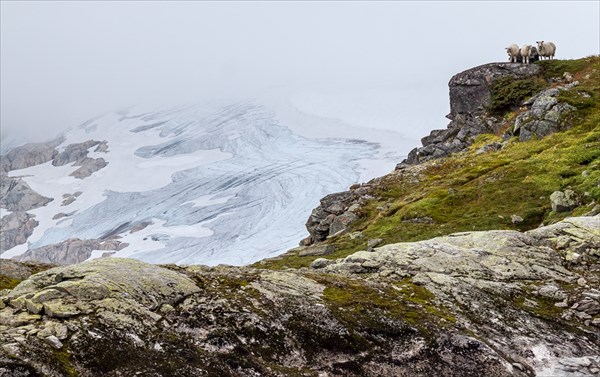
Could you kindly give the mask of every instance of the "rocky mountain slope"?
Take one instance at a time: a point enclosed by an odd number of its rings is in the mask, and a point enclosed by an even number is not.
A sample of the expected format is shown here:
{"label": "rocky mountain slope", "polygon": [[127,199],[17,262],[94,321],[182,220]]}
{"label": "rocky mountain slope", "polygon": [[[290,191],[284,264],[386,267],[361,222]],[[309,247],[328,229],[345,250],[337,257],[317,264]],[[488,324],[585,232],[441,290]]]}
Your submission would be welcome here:
{"label": "rocky mountain slope", "polygon": [[572,61],[550,61],[523,68],[521,64],[496,63],[475,68],[452,78],[451,85],[465,86],[451,90],[454,112],[448,130],[434,131],[393,173],[323,198],[306,224],[310,234],[297,249],[247,267],[152,265],[130,259],[104,258],[80,264],[50,268],[2,260],[0,306],[0,376],[259,376],[592,376],[600,374],[600,220],[597,203],[600,198],[600,57],[593,57]]}

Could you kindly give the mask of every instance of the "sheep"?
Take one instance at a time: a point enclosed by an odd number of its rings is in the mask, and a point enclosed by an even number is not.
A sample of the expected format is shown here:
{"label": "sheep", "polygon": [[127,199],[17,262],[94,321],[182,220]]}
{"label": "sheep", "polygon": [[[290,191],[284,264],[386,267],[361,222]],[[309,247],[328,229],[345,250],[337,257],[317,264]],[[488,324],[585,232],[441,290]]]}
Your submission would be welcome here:
{"label": "sheep", "polygon": [[529,64],[530,62],[530,58],[532,51],[532,46],[530,45],[523,45],[522,47],[521,45],[520,51],[519,51],[522,58],[522,62],[525,64]]}
{"label": "sheep", "polygon": [[555,55],[556,49],[555,43],[551,42],[537,41],[538,49],[541,60],[543,56],[544,57],[548,59],[553,59]]}
{"label": "sheep", "polygon": [[506,47],[506,50],[509,57],[509,62],[513,62],[516,63],[517,61],[519,51],[519,47],[515,44],[511,44],[510,46]]}

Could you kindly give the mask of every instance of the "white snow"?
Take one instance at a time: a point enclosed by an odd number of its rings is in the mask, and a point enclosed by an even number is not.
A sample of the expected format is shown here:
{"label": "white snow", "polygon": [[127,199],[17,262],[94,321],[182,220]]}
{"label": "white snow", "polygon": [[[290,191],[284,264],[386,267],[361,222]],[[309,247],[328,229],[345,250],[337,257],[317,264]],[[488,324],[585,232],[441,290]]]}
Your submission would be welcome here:
{"label": "white snow", "polygon": [[8,209],[2,208],[0,208],[0,218],[4,218],[3,217],[8,215],[12,213],[13,212],[6,210]]}
{"label": "white snow", "polygon": [[205,207],[211,205],[217,204],[221,204],[225,203],[231,199],[235,197],[235,195],[231,195],[219,198],[214,198],[218,195],[206,195],[199,197],[189,202],[190,203],[192,203],[194,207]]}

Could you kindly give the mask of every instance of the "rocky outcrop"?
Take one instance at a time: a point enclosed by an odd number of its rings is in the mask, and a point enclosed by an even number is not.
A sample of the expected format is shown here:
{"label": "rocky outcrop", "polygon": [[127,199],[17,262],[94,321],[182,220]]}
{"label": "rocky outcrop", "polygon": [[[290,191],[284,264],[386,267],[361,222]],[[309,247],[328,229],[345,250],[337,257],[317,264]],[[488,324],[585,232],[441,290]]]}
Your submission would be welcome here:
{"label": "rocky outcrop", "polygon": [[471,145],[475,136],[486,133],[497,133],[503,125],[502,120],[485,113],[491,102],[491,86],[494,81],[500,78],[509,77],[521,79],[538,75],[540,70],[539,66],[533,64],[527,65],[515,63],[491,63],[467,70],[452,77],[449,83],[451,112],[447,116],[451,121],[445,130],[435,130],[421,140],[423,147],[414,148],[402,163],[398,164],[399,168],[436,158],[444,157],[462,150]]}
{"label": "rocky outcrop", "polygon": [[88,259],[94,250],[102,250],[111,251],[120,250],[129,245],[116,240],[102,240],[94,239],[82,240],[75,238],[58,243],[28,250],[24,253],[14,258],[15,260],[24,261],[37,261],[47,263],[62,265],[79,263]]}
{"label": "rocky outcrop", "polygon": [[306,224],[310,236],[299,243],[303,246],[310,245],[315,242],[320,242],[325,240],[329,236],[342,233],[350,225],[359,218],[357,214],[360,208],[360,204],[371,198],[370,193],[370,186],[367,184],[363,185],[355,185],[347,191],[331,194],[321,199],[318,207],[313,210]]}
{"label": "rocky outcrop", "polygon": [[97,158],[95,159],[93,158],[86,157],[81,161],[76,164],[82,166],[72,173],[70,175],[76,178],[81,179],[88,177],[95,172],[105,167],[108,163],[102,158]]}
{"label": "rocky outcrop", "polygon": [[24,212],[16,212],[3,216],[0,220],[0,229],[2,230],[0,233],[0,254],[7,250],[8,250],[17,245],[24,244],[29,236],[32,234],[34,229],[38,224],[33,215],[28,214]]}
{"label": "rocky outcrop", "polygon": [[36,192],[32,190],[26,182],[20,178],[10,177],[4,174],[1,174],[0,187],[0,206],[12,212],[22,212],[41,207],[52,201],[52,199],[40,195]]}
{"label": "rocky outcrop", "polygon": [[539,138],[570,128],[570,123],[567,115],[577,109],[574,106],[561,102],[556,98],[561,90],[569,90],[574,86],[573,83],[563,87],[553,88],[541,92],[524,103],[524,105],[530,108],[516,118],[512,133],[519,136],[520,141],[528,140],[535,137]]}
{"label": "rocky outcrop", "polygon": [[515,79],[522,79],[538,75],[540,72],[540,66],[533,64],[527,65],[511,63],[490,63],[464,71],[452,77],[449,82],[450,98],[450,110],[449,119],[454,120],[461,116],[467,117],[471,117],[479,115],[484,115],[491,101],[491,93],[490,89],[493,82],[500,78],[507,77],[511,77]]}
{"label": "rocky outcrop", "polygon": [[1,170],[5,172],[13,170],[23,169],[28,167],[33,166],[47,162],[53,159],[58,153],[55,148],[63,142],[63,138],[57,138],[57,139],[44,143],[31,143],[12,149],[1,158]]}
{"label": "rocky outcrop", "polygon": [[[155,266],[132,260],[109,258],[51,269],[30,277],[0,299],[0,373],[28,376],[95,375],[165,375],[273,376],[302,375],[461,376],[470,375],[503,376],[557,375],[568,376],[593,375],[599,365],[600,341],[597,336],[600,322],[599,260],[596,253],[600,244],[599,217],[574,218],[529,232],[499,231],[461,233],[420,242],[387,245],[337,260],[317,259],[310,270],[269,271],[245,267]],[[586,249],[587,259],[574,263],[566,259],[567,251]]]}
{"label": "rocky outcrop", "polygon": [[70,144],[65,147],[63,151],[57,154],[54,158],[52,164],[55,166],[62,166],[71,163],[75,162],[79,162],[85,159],[89,151],[88,150],[94,146],[98,145],[102,142],[93,140],[89,140],[81,143]]}

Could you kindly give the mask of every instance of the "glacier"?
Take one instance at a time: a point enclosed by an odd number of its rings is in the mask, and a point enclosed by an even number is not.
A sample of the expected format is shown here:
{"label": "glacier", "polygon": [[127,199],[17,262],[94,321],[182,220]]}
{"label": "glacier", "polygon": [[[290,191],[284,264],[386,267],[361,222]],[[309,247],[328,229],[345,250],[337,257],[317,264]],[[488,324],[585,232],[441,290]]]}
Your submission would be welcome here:
{"label": "glacier", "polygon": [[[304,223],[321,197],[390,171],[415,142],[395,132],[355,126],[345,121],[313,114],[306,108],[300,109],[288,99],[275,96],[249,100],[209,101],[157,110],[141,106],[104,114],[63,133],[64,142],[57,148],[59,152],[70,144],[93,140],[107,142],[107,151],[88,151],[88,157],[105,159],[107,165],[84,179],[69,176],[78,167],[71,165],[53,166],[51,162],[8,172],[11,177],[21,177],[35,191],[54,200],[46,205],[29,211],[40,222],[26,244],[16,246],[2,254],[4,258],[18,256],[27,250],[61,242],[70,238],[97,239],[116,237],[129,245],[115,252],[114,256],[134,258],[153,263],[200,264],[210,265],[223,264],[244,265],[279,254],[295,246],[306,234]],[[63,198],[77,193],[75,201],[65,204]],[[94,250],[91,258],[100,257],[106,251]]]}

